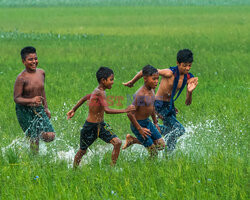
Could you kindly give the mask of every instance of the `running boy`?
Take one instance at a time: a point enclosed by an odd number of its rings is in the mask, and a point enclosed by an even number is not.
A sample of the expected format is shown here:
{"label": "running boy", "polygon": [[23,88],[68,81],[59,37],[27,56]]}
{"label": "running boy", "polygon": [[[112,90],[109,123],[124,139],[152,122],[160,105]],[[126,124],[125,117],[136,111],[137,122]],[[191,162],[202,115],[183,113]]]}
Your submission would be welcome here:
{"label": "running boy", "polygon": [[[191,68],[193,60],[193,53],[188,49],[182,49],[177,54],[177,66],[162,70],[158,69],[158,72],[162,79],[160,83],[159,88],[156,94],[156,99],[154,104],[156,113],[163,121],[165,130],[161,132],[165,137],[166,143],[168,150],[172,151],[175,147],[177,142],[177,138],[184,134],[185,130],[181,123],[176,119],[176,113],[178,112],[174,105],[174,100],[175,102],[187,84],[186,105],[190,105],[192,101],[192,93],[196,87],[198,83],[198,78],[194,76],[189,72]],[[134,83],[138,80],[143,76],[143,72],[141,70],[132,80],[123,84],[129,87],[133,87]],[[126,144],[130,145],[131,144],[136,143],[131,135],[127,134],[126,140],[128,140],[123,148],[124,149],[127,147]],[[178,93],[175,99],[173,98],[178,91]]]}
{"label": "running boy", "polygon": [[74,167],[78,166],[83,156],[87,152],[87,148],[99,137],[107,143],[111,143],[114,146],[112,154],[112,161],[111,165],[115,165],[116,162],[120,153],[121,141],[116,135],[112,133],[108,125],[104,121],[104,112],[108,114],[114,114],[127,113],[136,109],[132,106],[130,106],[126,109],[122,110],[112,109],[108,107],[105,91],[107,89],[111,89],[114,82],[114,74],[112,70],[106,67],[100,67],[96,74],[96,77],[99,84],[97,88],[95,88],[92,94],[84,96],[71,110],[67,113],[68,119],[73,117],[76,110],[87,100],[89,100],[89,111],[88,116],[83,127],[81,131],[80,140],[80,148],[75,156],[74,161]]}
{"label": "running boy", "polygon": [[30,147],[33,152],[38,152],[39,148],[39,137],[46,142],[53,141],[55,136],[54,130],[50,121],[49,118],[51,118],[51,114],[48,108],[44,87],[45,77],[45,72],[41,69],[37,69],[38,61],[35,47],[24,47],[21,51],[21,56],[25,69],[17,77],[14,87],[14,100],[16,104],[16,112],[17,118],[22,129],[29,138],[31,143]]}
{"label": "running boy", "polygon": [[[133,104],[137,111],[128,113],[128,116],[131,122],[131,130],[135,135],[137,139],[134,140],[135,143],[140,143],[144,145],[149,151],[151,156],[156,155],[158,150],[163,150],[165,147],[165,143],[159,131],[160,129],[157,124],[157,121],[154,108],[155,95],[154,90],[157,86],[159,78],[159,74],[157,70],[153,66],[148,65],[143,68],[142,73],[144,80],[144,85],[136,92]],[[149,116],[152,116],[153,123],[149,120]],[[124,144],[127,145],[129,144]]]}

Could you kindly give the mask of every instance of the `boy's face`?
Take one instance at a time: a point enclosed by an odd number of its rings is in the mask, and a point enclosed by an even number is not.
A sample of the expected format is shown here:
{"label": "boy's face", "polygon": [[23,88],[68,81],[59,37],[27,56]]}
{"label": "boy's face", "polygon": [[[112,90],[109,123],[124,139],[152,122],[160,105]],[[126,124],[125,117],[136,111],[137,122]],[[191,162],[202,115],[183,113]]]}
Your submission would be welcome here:
{"label": "boy's face", "polygon": [[22,60],[22,61],[25,66],[27,70],[32,71],[36,71],[37,65],[38,65],[38,61],[36,53],[29,53],[31,54],[27,54],[25,58],[25,59]]}
{"label": "boy's face", "polygon": [[146,86],[148,86],[152,89],[155,89],[157,86],[159,79],[159,73],[157,73],[159,72],[155,73],[150,76],[145,76],[144,79]]}
{"label": "boy's face", "polygon": [[111,89],[114,82],[114,74],[111,74],[107,79],[106,81],[104,78],[103,83],[105,87],[105,88],[110,89]]}
{"label": "boy's face", "polygon": [[182,63],[184,62],[180,63],[177,62],[178,68],[180,73],[183,74],[188,74],[189,70],[190,71],[192,65],[193,64],[188,62]]}

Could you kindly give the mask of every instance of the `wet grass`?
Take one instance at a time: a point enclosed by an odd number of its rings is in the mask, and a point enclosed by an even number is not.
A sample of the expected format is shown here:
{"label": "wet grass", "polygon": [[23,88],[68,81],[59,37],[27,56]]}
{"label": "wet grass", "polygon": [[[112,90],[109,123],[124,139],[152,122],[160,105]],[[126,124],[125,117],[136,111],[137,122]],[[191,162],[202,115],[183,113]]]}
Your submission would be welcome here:
{"label": "wet grass", "polygon": [[[0,8],[0,77],[1,83],[0,108],[0,199],[158,199],[248,199],[247,185],[249,166],[248,158],[249,124],[248,120],[249,112],[249,42],[250,22],[249,7],[238,7],[153,7],[49,8]],[[184,106],[185,94],[181,95],[176,105],[180,112],[178,118],[186,128],[187,134],[179,140],[176,152],[171,156],[162,153],[157,160],[150,160],[145,150],[136,146],[121,153],[116,167],[110,168],[111,147],[100,140],[94,144],[78,170],[72,170],[72,157],[79,147],[79,131],[87,116],[87,106],[83,106],[71,121],[66,121],[66,112],[84,95],[91,92],[96,86],[95,72],[101,65],[111,67],[115,73],[115,83],[111,91],[107,91],[107,95],[123,96],[122,106],[117,106],[117,99],[112,107],[123,108],[127,106],[129,96],[139,88],[143,81],[139,81],[133,89],[123,87],[121,83],[128,80],[145,65],[149,63],[156,67],[161,68],[175,65],[176,53],[180,48],[190,48],[194,53],[194,61],[192,73],[199,77],[199,86],[194,92],[192,105],[188,107]],[[19,54],[21,48],[27,45],[34,45],[38,52],[39,66],[46,70],[46,93],[54,127],[57,133],[57,140],[50,144],[41,143],[40,156],[34,156],[29,153],[29,146],[20,128],[15,115],[15,107],[12,96],[16,76],[23,68]],[[105,120],[110,123],[117,135],[124,140],[126,133],[130,132],[129,121],[124,113],[123,115],[106,115]]]}
{"label": "wet grass", "polygon": [[225,6],[231,5],[229,6],[236,5],[248,5],[250,4],[248,0],[237,0],[239,1],[231,0],[216,0],[218,1],[210,0],[205,0],[207,1],[201,0],[189,0],[185,1],[175,0],[93,0],[83,0],[85,1],[77,0],[42,0],[44,1],[36,0],[1,0],[0,2],[0,6],[3,7],[40,7],[63,6],[70,6],[68,7],[77,6],[92,6],[96,7],[97,6],[101,7],[105,6],[208,6],[221,5]]}

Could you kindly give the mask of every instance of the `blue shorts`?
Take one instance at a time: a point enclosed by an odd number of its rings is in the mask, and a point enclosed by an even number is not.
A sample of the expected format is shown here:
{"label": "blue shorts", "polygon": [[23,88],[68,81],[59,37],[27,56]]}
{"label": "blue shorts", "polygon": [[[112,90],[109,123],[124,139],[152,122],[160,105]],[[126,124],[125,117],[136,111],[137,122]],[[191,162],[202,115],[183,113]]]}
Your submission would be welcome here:
{"label": "blue shorts", "polygon": [[185,129],[182,125],[176,118],[175,108],[173,104],[171,111],[170,108],[170,102],[163,101],[159,100],[155,100],[154,107],[155,105],[155,110],[157,114],[162,116],[163,118],[163,122],[164,126],[161,126],[161,133],[164,137],[168,150],[170,150],[170,151],[174,150],[177,142],[177,139],[185,133]]}
{"label": "blue shorts", "polygon": [[158,130],[152,122],[147,118],[148,119],[142,120],[137,120],[137,121],[140,125],[142,128],[146,128],[150,130],[151,132],[151,136],[145,136],[147,137],[145,140],[135,127],[131,124],[131,126],[130,126],[132,131],[135,135],[138,140],[146,147],[149,147],[153,145],[154,141],[159,139],[162,138],[162,137]]}
{"label": "blue shorts", "polygon": [[170,110],[169,111],[170,107],[170,102],[163,101],[159,100],[155,100],[154,104],[155,110],[157,114],[162,116],[165,120],[167,117],[172,115],[172,116],[176,117],[176,114],[174,104],[172,105],[172,109]]}

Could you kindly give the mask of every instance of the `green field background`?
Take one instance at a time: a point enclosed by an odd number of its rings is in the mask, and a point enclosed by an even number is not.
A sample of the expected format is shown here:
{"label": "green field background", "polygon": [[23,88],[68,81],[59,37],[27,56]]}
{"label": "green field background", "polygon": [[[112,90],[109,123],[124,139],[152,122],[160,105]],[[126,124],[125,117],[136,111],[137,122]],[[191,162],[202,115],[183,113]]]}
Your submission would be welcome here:
{"label": "green field background", "polygon": [[[98,6],[92,6],[91,0],[82,5],[80,1],[73,1],[68,5],[66,0],[63,7],[60,1],[52,1],[45,6],[45,0],[30,7],[29,1],[11,1],[0,1],[0,148],[0,199],[178,199],[249,199],[249,158],[248,154],[249,138],[249,90],[250,64],[249,57],[250,9],[248,1],[223,1],[201,4],[197,1],[186,1],[185,7],[182,1],[157,1],[158,4],[148,1],[129,4],[133,1],[121,1],[118,7],[114,1],[96,1]],[[115,167],[109,166],[112,147],[100,140],[91,146],[79,169],[75,171],[72,168],[73,157],[79,146],[79,131],[87,116],[88,112],[86,105],[82,106],[71,121],[66,121],[66,114],[82,96],[92,91],[98,85],[94,74],[100,66],[107,66],[113,69],[115,74],[115,82],[112,89],[107,91],[107,96],[123,96],[122,106],[117,106],[118,100],[114,101],[112,108],[125,108],[130,102],[131,95],[144,83],[140,79],[133,89],[124,87],[122,83],[129,80],[147,63],[161,69],[176,65],[176,53],[183,48],[190,48],[194,54],[194,61],[191,71],[194,75],[199,77],[199,84],[193,94],[193,102],[191,106],[185,106],[185,91],[178,99],[175,106],[179,109],[178,120],[186,127],[186,134],[179,140],[176,151],[172,154],[160,153],[157,159],[149,160],[147,151],[137,145],[122,152]],[[28,45],[36,46],[40,66],[46,73],[46,92],[49,108],[52,114],[52,121],[58,138],[50,144],[41,143],[39,156],[30,154],[27,142],[16,118],[13,97],[13,88],[16,77],[24,69],[20,56],[21,48]],[[124,141],[126,134],[130,132],[129,121],[125,113],[118,115],[105,115],[105,121],[109,122],[116,134]]]}
{"label": "green field background", "polygon": [[61,6],[117,6],[205,6],[210,5],[208,6],[221,5],[225,6],[240,5],[250,5],[250,1],[248,0],[192,0],[0,0],[0,6],[5,7],[34,7],[32,6],[38,7]]}

